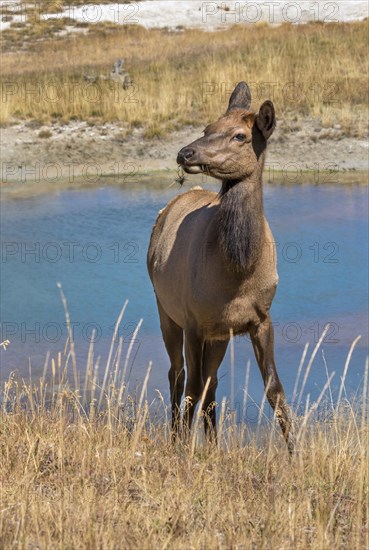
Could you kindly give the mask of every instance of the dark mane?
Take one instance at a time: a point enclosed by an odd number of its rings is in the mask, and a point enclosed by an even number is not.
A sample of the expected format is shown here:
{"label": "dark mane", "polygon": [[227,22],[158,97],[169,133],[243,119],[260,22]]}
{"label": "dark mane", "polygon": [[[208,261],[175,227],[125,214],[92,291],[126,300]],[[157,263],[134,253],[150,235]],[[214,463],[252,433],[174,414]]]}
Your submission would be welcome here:
{"label": "dark mane", "polygon": [[220,194],[221,199],[218,214],[217,213],[220,233],[220,245],[235,271],[244,272],[250,271],[260,256],[262,247],[263,222],[264,218],[263,214],[262,193],[261,186],[251,188],[244,182],[239,183],[233,182],[224,182]]}

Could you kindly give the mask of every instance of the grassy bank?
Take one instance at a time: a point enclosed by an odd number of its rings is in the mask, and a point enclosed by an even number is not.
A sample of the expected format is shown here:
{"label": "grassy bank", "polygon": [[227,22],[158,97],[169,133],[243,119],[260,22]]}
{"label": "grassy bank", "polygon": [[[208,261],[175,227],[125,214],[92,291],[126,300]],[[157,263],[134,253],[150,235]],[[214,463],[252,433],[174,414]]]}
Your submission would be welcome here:
{"label": "grassy bank", "polygon": [[[339,123],[347,135],[362,136],[367,135],[367,37],[369,21],[347,24],[310,24],[298,26],[287,25],[271,28],[265,25],[241,26],[214,33],[192,30],[176,33],[160,30],[146,30],[140,27],[105,24],[91,26],[85,36],[77,33],[63,38],[39,41],[40,37],[47,36],[48,21],[40,21],[37,36],[29,39],[24,50],[4,52],[2,63],[2,125],[15,118],[34,119],[46,123],[53,120],[67,122],[72,119],[88,120],[93,124],[97,121],[123,121],[129,128],[145,127],[147,137],[160,136],[185,124],[205,124],[224,110],[230,92],[237,81],[244,79],[250,82],[256,108],[263,99],[270,98],[276,103],[279,118],[315,116],[326,127]],[[123,57],[134,84],[125,91],[119,84],[99,77],[108,76],[115,60]],[[2,33],[7,49],[21,37],[22,30],[10,29]],[[86,81],[84,75],[97,78],[96,82]]]}
{"label": "grassy bank", "polygon": [[148,403],[134,399],[118,405],[116,388],[109,388],[104,412],[97,413],[94,405],[84,409],[81,395],[64,385],[44,404],[42,397],[45,388],[40,385],[17,385],[13,381],[7,385],[0,426],[2,478],[0,525],[0,548],[156,548],[250,549],[269,548],[314,549],[321,550],[334,548],[361,549],[369,547],[369,461],[369,419],[356,413],[349,405],[344,411],[331,414],[328,421],[308,422],[307,415],[299,420],[300,431],[296,455],[290,460],[279,433],[272,425],[264,429],[261,442],[243,426],[235,426],[225,412],[221,419],[219,446],[204,446],[193,443],[171,445],[167,421],[157,425],[150,423]]}

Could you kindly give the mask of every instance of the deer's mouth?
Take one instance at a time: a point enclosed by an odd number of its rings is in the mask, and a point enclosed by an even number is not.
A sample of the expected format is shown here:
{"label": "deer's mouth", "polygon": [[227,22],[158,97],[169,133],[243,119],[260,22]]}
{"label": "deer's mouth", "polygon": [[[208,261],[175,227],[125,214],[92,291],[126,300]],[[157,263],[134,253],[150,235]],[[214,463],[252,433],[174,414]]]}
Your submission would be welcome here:
{"label": "deer's mouth", "polygon": [[177,164],[179,164],[186,173],[191,174],[198,174],[207,171],[209,167],[204,163],[199,162],[204,158],[198,150],[191,145],[182,148],[179,152],[177,156]]}
{"label": "deer's mouth", "polygon": [[189,174],[195,174],[202,173],[206,171],[207,167],[205,164],[197,164],[191,165],[187,164],[183,164],[182,167],[185,172]]}

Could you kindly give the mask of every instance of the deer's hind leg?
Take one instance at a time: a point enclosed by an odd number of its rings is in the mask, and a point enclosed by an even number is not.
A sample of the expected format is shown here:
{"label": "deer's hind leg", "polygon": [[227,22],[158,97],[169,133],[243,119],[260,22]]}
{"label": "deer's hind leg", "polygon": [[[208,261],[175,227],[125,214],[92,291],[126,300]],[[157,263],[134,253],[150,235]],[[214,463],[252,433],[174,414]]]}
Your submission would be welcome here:
{"label": "deer's hind leg", "polygon": [[288,447],[289,452],[292,453],[293,449],[293,438],[292,427],[289,410],[286,400],[284,391],[277,372],[274,356],[274,330],[272,322],[269,315],[258,325],[252,325],[250,329],[250,334],[255,354],[263,379],[267,394],[268,400],[278,420]]}
{"label": "deer's hind leg", "polygon": [[216,418],[215,401],[216,391],[218,383],[217,372],[226,352],[228,344],[228,340],[224,341],[206,341],[204,346],[203,355],[202,376],[204,387],[210,377],[209,386],[204,401],[203,406],[205,434],[216,438]]}
{"label": "deer's hind leg", "polygon": [[184,371],[183,344],[183,329],[172,320],[166,313],[158,301],[157,302],[160,320],[160,325],[164,342],[171,364],[168,374],[169,381],[172,413],[172,422],[173,438],[178,434],[180,423],[180,411],[181,401],[184,389],[185,372]]}

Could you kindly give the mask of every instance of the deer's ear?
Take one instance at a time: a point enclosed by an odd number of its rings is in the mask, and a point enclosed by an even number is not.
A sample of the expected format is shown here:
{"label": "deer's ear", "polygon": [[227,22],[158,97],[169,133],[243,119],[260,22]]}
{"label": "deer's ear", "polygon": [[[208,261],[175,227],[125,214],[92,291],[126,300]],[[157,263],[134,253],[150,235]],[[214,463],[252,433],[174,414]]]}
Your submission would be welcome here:
{"label": "deer's ear", "polygon": [[238,83],[231,95],[227,111],[227,113],[234,109],[239,108],[243,109],[248,110],[250,109],[251,101],[251,93],[249,88],[247,84],[243,81]]}
{"label": "deer's ear", "polygon": [[276,124],[276,120],[274,107],[272,102],[268,100],[264,102],[261,106],[258,114],[256,118],[256,123],[258,127],[262,133],[265,139],[268,139],[272,134],[275,128]]}

